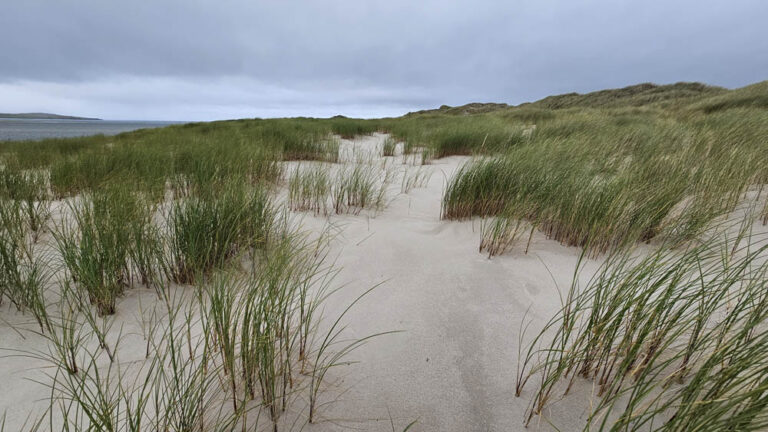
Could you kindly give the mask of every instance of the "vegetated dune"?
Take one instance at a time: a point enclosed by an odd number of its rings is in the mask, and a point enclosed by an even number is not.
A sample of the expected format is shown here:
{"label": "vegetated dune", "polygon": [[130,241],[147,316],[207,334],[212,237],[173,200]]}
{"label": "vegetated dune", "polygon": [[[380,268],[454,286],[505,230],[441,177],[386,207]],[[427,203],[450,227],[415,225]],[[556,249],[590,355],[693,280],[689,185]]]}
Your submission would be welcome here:
{"label": "vegetated dune", "polygon": [[760,89],[765,83],[759,83],[736,90],[730,91],[722,87],[712,86],[696,82],[681,82],[673,84],[661,85],[651,83],[643,83],[622,88],[601,90],[584,94],[576,93],[571,93],[549,96],[536,101],[523,103],[517,106],[512,106],[502,103],[471,103],[454,107],[444,105],[437,109],[422,110],[409,113],[405,116],[432,115],[462,115],[481,114],[502,111],[513,111],[521,109],[609,108],[619,108],[649,106],[687,105],[715,96],[720,96],[725,100],[739,99],[738,93],[755,94],[765,94],[764,90]]}
{"label": "vegetated dune", "polygon": [[0,144],[1,172],[0,333],[3,424],[7,430],[58,429],[143,430],[340,430],[519,430],[646,429],[689,430],[759,430],[766,425],[765,323],[766,171],[768,136],[764,83],[732,91],[693,84],[643,85],[580,96],[568,95],[521,107],[498,107],[467,115],[448,109],[390,119],[258,119],[181,125],[120,135]]}
{"label": "vegetated dune", "polygon": [[688,103],[705,97],[727,93],[726,89],[694,82],[682,82],[668,85],[658,85],[651,83],[645,83],[617,89],[602,90],[583,94],[571,93],[546,97],[529,105],[536,107],[554,109],[559,109],[579,107],[586,108],[611,108],[641,106],[662,103],[666,101],[673,101],[677,103]]}

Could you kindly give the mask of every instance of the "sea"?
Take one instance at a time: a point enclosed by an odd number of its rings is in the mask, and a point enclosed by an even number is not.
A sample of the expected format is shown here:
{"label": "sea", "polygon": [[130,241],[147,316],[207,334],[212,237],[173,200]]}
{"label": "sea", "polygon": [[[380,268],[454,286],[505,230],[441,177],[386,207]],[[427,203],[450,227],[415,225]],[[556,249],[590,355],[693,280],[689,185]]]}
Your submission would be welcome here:
{"label": "sea", "polygon": [[52,119],[8,119],[0,118],[0,141],[35,140],[50,138],[75,137],[101,134],[108,135],[113,135],[129,131],[146,128],[156,128],[185,122],[149,121],[139,121],[127,120],[123,121],[109,120],[74,120]]}

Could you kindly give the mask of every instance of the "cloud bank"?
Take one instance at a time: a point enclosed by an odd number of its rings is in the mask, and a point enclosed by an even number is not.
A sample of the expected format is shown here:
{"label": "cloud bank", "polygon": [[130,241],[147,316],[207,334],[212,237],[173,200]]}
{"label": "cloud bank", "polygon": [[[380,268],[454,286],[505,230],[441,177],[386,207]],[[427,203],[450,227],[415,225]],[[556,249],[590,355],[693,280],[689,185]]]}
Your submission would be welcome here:
{"label": "cloud bank", "polygon": [[650,1],[640,2],[599,0],[481,1],[244,1],[167,0],[127,2],[95,0],[27,0],[5,4],[0,19],[1,52],[0,71],[0,112],[46,111],[118,119],[204,120],[249,117],[345,115],[367,117],[398,115],[411,110],[478,101],[518,103],[569,91],[583,92],[644,82],[700,81],[733,88],[768,78],[768,25],[768,2],[744,0],[724,1]]}

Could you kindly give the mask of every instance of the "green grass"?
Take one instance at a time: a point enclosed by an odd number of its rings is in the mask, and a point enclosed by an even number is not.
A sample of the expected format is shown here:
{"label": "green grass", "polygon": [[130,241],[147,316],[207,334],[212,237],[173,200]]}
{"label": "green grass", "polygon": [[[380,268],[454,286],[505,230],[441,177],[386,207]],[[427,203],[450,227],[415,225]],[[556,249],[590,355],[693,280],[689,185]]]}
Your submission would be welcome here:
{"label": "green grass", "polygon": [[363,164],[355,164],[350,167],[344,167],[338,170],[331,186],[331,196],[332,206],[337,214],[345,213],[358,214],[364,209],[380,210],[385,207],[387,180],[386,172],[383,179],[379,171]]}
{"label": "green grass", "polygon": [[29,227],[25,222],[24,213],[19,203],[8,200],[0,199],[0,304],[5,297],[21,312],[30,312],[42,331],[50,330],[50,324],[48,319],[47,302],[45,294],[47,281],[51,279],[51,266],[46,258],[35,254]]}
{"label": "green grass", "polygon": [[691,105],[689,109],[692,111],[699,111],[708,114],[731,109],[745,108],[752,109],[763,109],[768,108],[768,82],[765,81],[744,87],[725,94],[713,96]]}
{"label": "green grass", "polygon": [[45,229],[50,216],[50,199],[48,191],[48,175],[45,171],[37,170],[23,170],[16,166],[6,166],[0,170],[0,199],[7,199],[16,202],[25,216],[26,222],[33,236],[35,243]]}
{"label": "green grass", "polygon": [[408,154],[417,149],[430,149],[432,157],[439,158],[454,155],[489,154],[505,150],[518,145],[526,140],[523,133],[524,125],[515,123],[493,116],[488,115],[453,118],[445,116],[421,117],[410,117],[386,121],[386,128],[397,139],[404,142],[404,154]]}
{"label": "green grass", "polygon": [[672,101],[676,103],[695,101],[703,97],[722,94],[728,92],[724,88],[695,83],[680,82],[675,84],[661,85],[646,83],[615,89],[601,90],[585,94],[571,93],[547,97],[529,105],[538,108],[558,109],[580,107],[601,108],[610,108],[632,106],[642,106],[652,104],[657,104]]}
{"label": "green grass", "polygon": [[72,279],[80,290],[86,293],[91,304],[95,305],[101,315],[114,314],[117,298],[131,285],[132,277],[131,256],[135,246],[148,240],[135,238],[143,235],[145,225],[149,223],[149,208],[142,204],[141,197],[131,191],[125,186],[120,185],[89,195],[84,195],[81,199],[70,203],[71,218],[65,218],[55,229],[54,235],[58,249]]}
{"label": "green grass", "polygon": [[413,168],[405,168],[401,182],[401,193],[406,194],[410,193],[410,191],[416,188],[422,188],[426,187],[430,180],[433,173],[434,172],[424,167],[417,167]]}
{"label": "green grass", "polygon": [[536,415],[545,415],[548,406],[569,393],[574,382],[585,379],[593,383],[595,390],[585,430],[645,430],[651,423],[662,430],[762,430],[768,423],[763,395],[766,390],[766,372],[762,364],[768,349],[768,335],[763,324],[768,314],[766,290],[765,238],[750,236],[751,220],[746,220],[736,235],[715,230],[701,242],[681,251],[663,246],[642,259],[625,252],[611,256],[584,288],[575,282],[565,298],[563,307],[531,342],[521,358],[518,379],[518,396],[531,378],[536,382],[526,424]]}
{"label": "green grass", "polygon": [[365,120],[340,117],[336,117],[329,120],[332,132],[344,138],[351,139],[363,135],[369,135],[379,130],[379,125],[377,120]]}
{"label": "green grass", "polygon": [[684,239],[692,238],[713,218],[732,209],[749,187],[761,183],[765,177],[765,142],[759,138],[767,133],[765,112],[730,112],[685,121],[650,117],[605,116],[594,113],[575,113],[537,127],[529,143],[515,147],[498,156],[478,159],[466,165],[449,182],[443,198],[443,218],[462,219],[474,216],[490,216],[527,221],[551,238],[568,245],[588,247],[596,253],[650,239],[662,234]]}
{"label": "green grass", "polygon": [[[319,332],[325,301],[334,293],[333,282],[338,270],[326,262],[328,238],[311,239],[282,222],[272,227],[269,246],[261,251],[251,268],[232,267],[208,276],[194,296],[177,295],[166,289],[159,304],[162,314],[153,313],[154,324],[150,322],[145,360],[132,361],[130,367],[100,360],[101,336],[97,335],[97,347],[87,331],[87,314],[81,309],[79,291],[66,291],[59,313],[51,319],[53,331],[46,335],[52,350],[19,353],[49,363],[51,400],[48,416],[64,423],[65,430],[81,431],[92,430],[233,430],[235,426],[253,430],[267,420],[273,430],[278,430],[283,412],[289,411],[299,396],[313,405],[306,415],[311,422],[317,415],[324,377],[329,370],[349,363],[345,358],[350,352],[375,336],[348,340],[343,335],[343,318],[357,300],[335,317],[328,331]],[[119,349],[119,333],[109,351],[110,359],[126,354],[132,359],[135,354]]]}
{"label": "green grass", "polygon": [[167,242],[168,256],[167,260],[172,280],[178,283],[188,284],[210,275],[213,271],[225,268],[233,259],[256,248],[262,247],[266,244],[272,216],[269,199],[263,190],[251,187],[241,182],[234,181],[221,187],[216,187],[201,195],[182,198],[173,203],[165,218],[169,230]]}
{"label": "green grass", "polygon": [[[390,167],[385,164],[380,168],[359,160],[348,166],[331,167],[322,165],[308,167],[296,166],[289,175],[288,182],[288,207],[294,211],[310,211],[318,215],[326,215],[330,213],[343,214],[358,214],[365,209],[376,211],[382,210],[386,204],[386,189],[393,179],[393,172]],[[412,182],[416,180],[423,182],[424,178],[411,179]]]}
{"label": "green grass", "polygon": [[328,198],[330,194],[331,186],[331,180],[328,167],[322,166],[315,166],[304,169],[298,164],[291,173],[288,179],[288,190],[289,194],[288,201],[289,208],[294,211],[312,211],[317,215],[321,214],[325,215],[329,212]]}
{"label": "green grass", "polygon": [[384,141],[382,145],[382,157],[390,157],[394,156],[396,151],[397,143],[392,137],[387,137]]}
{"label": "green grass", "polygon": [[332,136],[333,128],[329,121],[306,119],[282,119],[278,120],[244,120],[178,125],[165,128],[130,132],[111,137],[99,136],[84,138],[45,140],[33,142],[9,142],[0,144],[0,158],[9,166],[27,170],[43,169],[50,171],[50,187],[56,197],[61,198],[95,190],[110,182],[131,182],[134,186],[158,199],[162,198],[166,182],[181,178],[192,183],[242,174],[256,182],[274,181],[280,177],[280,168],[277,162],[284,160],[320,160],[334,162],[338,160],[338,140]]}

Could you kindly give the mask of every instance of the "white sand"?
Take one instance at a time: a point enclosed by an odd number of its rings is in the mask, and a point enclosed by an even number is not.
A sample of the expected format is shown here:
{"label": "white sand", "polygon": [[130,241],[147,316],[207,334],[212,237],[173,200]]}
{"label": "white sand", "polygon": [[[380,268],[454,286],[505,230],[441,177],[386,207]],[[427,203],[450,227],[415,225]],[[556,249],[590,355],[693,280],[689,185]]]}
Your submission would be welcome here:
{"label": "white sand", "polygon": [[[560,306],[558,286],[565,291],[570,285],[581,249],[562,246],[536,232],[528,255],[523,254],[524,244],[492,260],[479,253],[480,222],[452,222],[440,220],[440,204],[446,181],[469,157],[449,157],[434,161],[427,167],[434,172],[427,187],[396,197],[382,213],[373,218],[358,216],[331,217],[334,223],[343,225],[343,232],[333,246],[341,270],[339,281],[349,282],[342,295],[348,302],[368,288],[386,280],[350,314],[349,327],[356,337],[389,330],[404,330],[400,334],[381,336],[351,356],[361,362],[342,371],[346,393],[323,416],[342,425],[367,430],[391,431],[390,413],[399,432],[414,419],[418,421],[416,431],[506,431],[521,430],[527,399],[514,397],[516,363],[520,323],[529,307],[528,317],[534,319],[533,329],[540,327]],[[587,406],[580,404],[553,414],[562,430],[582,429],[582,412]],[[356,141],[359,146],[375,146],[383,137],[376,136]],[[338,425],[320,425],[309,430],[338,430]],[[304,220],[317,229],[323,224],[315,220]],[[592,261],[586,267],[594,269],[598,264]]]}
{"label": "white sand", "polygon": [[[362,337],[383,331],[402,330],[399,334],[381,336],[353,353],[350,359],[360,363],[334,370],[330,387],[321,400],[335,402],[321,408],[319,424],[305,426],[309,431],[356,430],[391,431],[390,418],[399,432],[412,421],[419,421],[412,431],[523,431],[523,417],[533,385],[519,399],[514,396],[518,335],[524,314],[533,319],[532,334],[560,307],[559,290],[565,291],[570,284],[581,249],[563,246],[536,233],[527,256],[521,246],[504,255],[490,259],[478,253],[480,222],[448,222],[440,220],[440,203],[446,180],[469,158],[451,157],[432,162],[427,168],[434,171],[427,187],[399,195],[400,178],[393,182],[390,206],[373,217],[365,214],[324,217],[307,214],[301,219],[306,229],[320,232],[329,222],[340,229],[331,251],[341,269],[336,282],[346,286],[328,302],[326,316],[333,316],[361,293],[377,284],[385,282],[351,311],[347,320],[350,337]],[[42,379],[41,362],[19,357],[0,359],[0,414],[7,409],[7,430],[17,430],[28,414],[39,415],[48,404],[49,389],[28,379]],[[142,359],[144,344],[137,318],[140,301],[146,309],[156,299],[152,291],[133,289],[119,303],[115,328],[124,327],[119,360],[126,363]],[[27,350],[46,349],[43,338],[25,333],[26,340],[8,325],[30,321],[6,306],[0,312],[0,344],[1,348]],[[582,396],[554,405],[548,416],[562,431],[582,428],[589,402]],[[379,146],[385,136],[375,135],[345,145],[366,148]],[[531,429],[551,430],[547,422],[534,419]],[[597,261],[589,261],[585,274],[597,267]]]}

